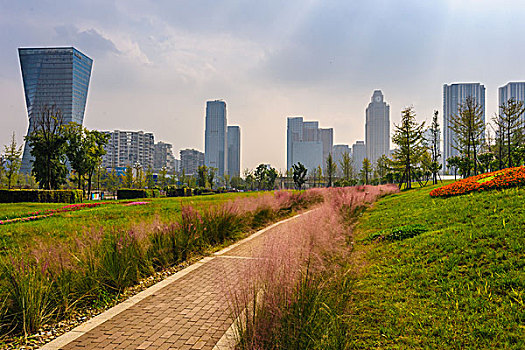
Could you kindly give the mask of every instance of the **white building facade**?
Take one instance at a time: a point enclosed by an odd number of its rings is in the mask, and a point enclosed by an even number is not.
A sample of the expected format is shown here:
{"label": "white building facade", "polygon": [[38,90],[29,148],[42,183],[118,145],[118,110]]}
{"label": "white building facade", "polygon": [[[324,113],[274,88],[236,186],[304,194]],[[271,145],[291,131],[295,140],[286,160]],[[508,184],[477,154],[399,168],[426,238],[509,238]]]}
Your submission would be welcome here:
{"label": "white building facade", "polygon": [[365,139],[366,149],[366,156],[373,166],[381,156],[384,155],[388,156],[390,152],[390,120],[389,116],[390,112],[390,106],[384,101],[384,97],[381,90],[375,90],[371,98],[371,101],[366,109]]}

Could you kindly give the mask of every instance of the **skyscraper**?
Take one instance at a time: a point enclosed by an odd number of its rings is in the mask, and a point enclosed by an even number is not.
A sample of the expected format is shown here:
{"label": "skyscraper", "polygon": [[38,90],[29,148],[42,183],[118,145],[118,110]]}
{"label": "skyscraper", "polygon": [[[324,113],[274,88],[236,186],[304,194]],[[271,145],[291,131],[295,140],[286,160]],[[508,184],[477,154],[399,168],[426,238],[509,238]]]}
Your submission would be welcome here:
{"label": "skyscraper", "polygon": [[[504,86],[499,88],[499,107],[504,103],[506,103],[509,99],[514,98],[514,100],[519,101],[525,103],[525,82],[510,82]],[[521,117],[522,122],[525,123],[525,114],[522,114]]]}
{"label": "skyscraper", "polygon": [[444,137],[443,142],[444,147],[442,159],[443,169],[446,169],[447,159],[451,157],[459,155],[459,151],[455,148],[456,144],[456,136],[454,132],[451,128],[451,121],[454,115],[458,113],[459,106],[464,103],[467,97],[471,97],[474,98],[475,102],[481,106],[483,111],[483,122],[485,122],[485,87],[479,83],[459,83],[450,85],[444,84],[443,89],[443,133]]}
{"label": "skyscraper", "polygon": [[228,126],[227,131],[228,156],[227,154],[228,169],[227,172],[230,177],[240,177],[240,126]]}
{"label": "skyscraper", "polygon": [[356,172],[360,172],[361,171],[363,162],[366,157],[366,149],[365,142],[363,141],[356,141],[352,146],[352,157],[354,168]]}
{"label": "skyscraper", "polygon": [[311,171],[319,166],[324,167],[325,159],[332,150],[333,142],[333,129],[320,129],[318,121],[303,121],[303,117],[287,117],[287,169],[291,169],[294,164],[301,162],[307,169]]}
{"label": "skyscraper", "polygon": [[390,130],[389,105],[384,101],[384,97],[381,90],[374,90],[371,100],[366,110],[365,140],[366,148],[366,156],[373,166],[382,155],[389,155],[390,149]]}
{"label": "skyscraper", "polygon": [[227,172],[227,120],[226,103],[223,101],[216,100],[214,101],[207,101],[206,111],[205,142],[205,166],[217,169],[217,176],[224,176]]}
{"label": "skyscraper", "polygon": [[205,158],[203,153],[197,150],[193,149],[185,149],[180,151],[180,172],[184,172],[186,176],[192,176],[197,175],[199,166],[204,165],[204,158]]}
{"label": "skyscraper", "polygon": [[[38,119],[45,107],[55,106],[61,113],[65,124],[74,122],[82,125],[83,121],[93,60],[71,46],[62,48],[18,48],[29,122],[28,135],[32,133],[37,125]],[[23,154],[21,171],[28,174],[32,168],[32,158],[27,142]]]}

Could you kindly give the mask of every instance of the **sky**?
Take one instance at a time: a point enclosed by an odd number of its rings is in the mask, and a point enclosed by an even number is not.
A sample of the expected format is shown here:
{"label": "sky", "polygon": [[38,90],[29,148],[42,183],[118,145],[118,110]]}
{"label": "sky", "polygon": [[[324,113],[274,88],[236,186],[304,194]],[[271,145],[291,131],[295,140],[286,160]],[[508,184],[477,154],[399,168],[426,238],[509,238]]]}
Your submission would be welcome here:
{"label": "sky", "polygon": [[241,126],[241,169],[252,169],[262,162],[284,170],[286,162],[286,116],[302,115],[307,120],[318,120],[321,127],[334,127],[334,144],[352,144],[357,140],[364,140],[365,110],[375,89],[381,89],[390,108],[391,123],[398,124],[402,108],[413,105],[419,121],[430,120],[434,110],[442,111],[442,84],[461,82],[480,82],[486,86],[486,114],[489,119],[497,110],[497,88],[511,81],[525,81],[525,2],[520,0],[382,0],[123,0],[55,1],[51,0],[0,0],[0,145],[8,144],[13,131],[21,144],[28,127],[28,123],[17,47],[74,46],[94,60],[84,123],[87,128],[102,130],[142,130],[155,133],[155,140],[172,143],[176,158],[180,149],[193,148],[204,151],[205,104],[207,100],[221,99],[227,102],[228,124]]}

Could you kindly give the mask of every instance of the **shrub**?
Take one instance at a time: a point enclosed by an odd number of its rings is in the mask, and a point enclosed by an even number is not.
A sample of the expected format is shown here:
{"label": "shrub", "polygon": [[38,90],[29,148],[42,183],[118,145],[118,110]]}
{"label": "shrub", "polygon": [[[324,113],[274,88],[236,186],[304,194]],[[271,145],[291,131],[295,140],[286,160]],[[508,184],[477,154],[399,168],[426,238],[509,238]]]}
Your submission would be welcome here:
{"label": "shrub", "polygon": [[121,189],[117,190],[117,197],[119,200],[124,199],[148,198],[156,198],[160,197],[160,191],[157,189]]}
{"label": "shrub", "polygon": [[82,190],[34,190],[0,190],[0,203],[34,202],[47,203],[77,203],[82,201]]}
{"label": "shrub", "polygon": [[402,240],[414,237],[428,231],[427,227],[423,225],[419,224],[409,224],[392,229],[384,231],[379,231],[372,234],[368,236],[367,240],[371,241],[380,240],[384,240],[395,241]]}

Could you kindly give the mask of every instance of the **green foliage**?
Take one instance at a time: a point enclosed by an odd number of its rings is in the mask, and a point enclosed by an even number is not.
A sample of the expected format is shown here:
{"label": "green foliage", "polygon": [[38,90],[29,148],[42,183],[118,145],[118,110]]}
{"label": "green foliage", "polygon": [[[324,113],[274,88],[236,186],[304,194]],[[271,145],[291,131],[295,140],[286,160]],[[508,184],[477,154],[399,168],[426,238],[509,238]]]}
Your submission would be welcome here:
{"label": "green foliage", "polygon": [[302,186],[306,181],[307,170],[304,165],[300,162],[297,163],[292,165],[293,176],[293,180],[297,189],[301,190]]}
{"label": "green foliage", "polygon": [[360,173],[361,177],[361,180],[363,184],[369,184],[370,176],[373,170],[370,162],[368,158],[364,158],[362,165],[362,168]]}
{"label": "green foliage", "polygon": [[62,112],[55,106],[44,106],[41,111],[35,123],[35,129],[25,138],[31,148],[31,154],[34,158],[32,172],[39,184],[41,188],[49,190],[53,189],[57,189],[66,182],[67,171],[66,162],[66,156],[65,152],[67,139],[63,131],[63,119]]}
{"label": "green foliage", "polygon": [[122,200],[128,199],[145,198],[155,198],[160,197],[160,191],[157,189],[118,189],[117,192],[117,199]]}
{"label": "green foliage", "polygon": [[264,164],[259,164],[253,173],[254,180],[257,184],[257,189],[262,190],[266,189],[271,190],[275,188],[275,183],[278,173],[276,169],[268,165]]}
{"label": "green foliage", "polygon": [[82,192],[78,190],[0,190],[0,203],[12,203],[29,202],[52,203],[77,203],[82,201]]}
{"label": "green foliage", "polygon": [[525,135],[525,126],[522,118],[525,108],[523,101],[518,101],[512,98],[500,105],[500,115],[493,118],[493,121],[497,128],[497,143],[499,151],[500,169],[505,165],[507,167],[512,167],[516,165],[515,161],[519,152],[519,146],[523,143]]}
{"label": "green foliage", "polygon": [[[16,181],[21,164],[22,146],[17,146],[15,137],[15,133],[13,131],[11,142],[9,145],[4,145],[4,154],[2,159],[4,164],[0,164],[0,169],[5,165],[5,174],[7,179],[8,189],[11,189],[13,181]],[[1,172],[0,174],[0,181],[1,179]]]}
{"label": "green foliage", "polygon": [[423,225],[419,224],[410,224],[394,228],[372,233],[368,237],[369,241],[379,240],[383,240],[396,241],[414,237],[428,231],[427,227]]}
{"label": "green foliage", "polygon": [[400,174],[401,179],[400,188],[404,183],[406,188],[411,188],[414,177],[414,171],[420,161],[421,157],[425,150],[423,143],[423,134],[424,122],[418,124],[415,119],[415,113],[412,107],[407,107],[402,112],[401,123],[395,126],[395,130],[391,140],[399,147],[394,151],[392,164],[395,171]]}
{"label": "green foliage", "polygon": [[327,157],[326,162],[325,174],[328,181],[327,187],[332,187],[332,183],[336,172],[337,170],[337,165],[333,160],[332,153],[330,152]]}

